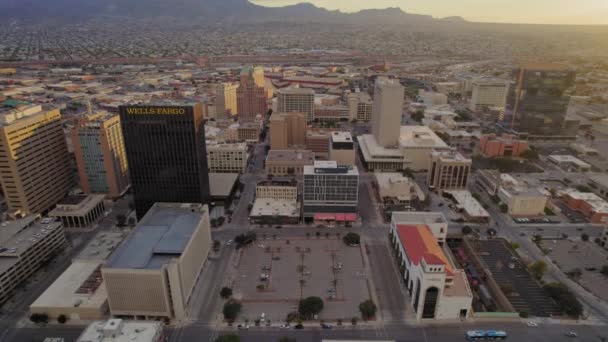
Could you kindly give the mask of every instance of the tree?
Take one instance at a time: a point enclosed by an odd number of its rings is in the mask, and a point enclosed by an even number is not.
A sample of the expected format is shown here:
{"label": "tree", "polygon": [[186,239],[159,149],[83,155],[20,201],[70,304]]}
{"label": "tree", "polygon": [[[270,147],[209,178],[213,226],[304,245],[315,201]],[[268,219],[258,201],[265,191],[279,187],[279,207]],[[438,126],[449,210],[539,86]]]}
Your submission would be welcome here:
{"label": "tree", "polygon": [[417,111],[411,114],[412,121],[413,120],[420,123],[424,117],[424,112],[422,111]]}
{"label": "tree", "polygon": [[240,338],[238,335],[232,334],[228,334],[226,335],[222,335],[215,339],[215,342],[240,342]]}
{"label": "tree", "polygon": [[539,159],[539,155],[537,151],[533,149],[529,149],[520,154],[521,157],[527,159],[531,160],[535,160]]}
{"label": "tree", "polygon": [[317,238],[320,238],[321,234],[318,230],[315,234]]}
{"label": "tree", "polygon": [[513,287],[511,284],[507,283],[502,283],[504,284],[500,284],[499,286],[501,290],[504,294],[505,296],[509,296],[512,292],[513,291]]}
{"label": "tree", "polygon": [[415,175],[412,169],[408,167],[403,172],[403,174],[404,176],[412,179],[415,178]]}
{"label": "tree", "polygon": [[578,318],[583,312],[583,308],[581,304],[576,297],[564,284],[558,283],[545,284],[544,289],[552,299],[554,299],[558,306],[561,311],[574,318]]}
{"label": "tree", "polygon": [[600,273],[607,277],[608,277],[608,265],[604,265],[604,267],[603,265],[600,271]]}
{"label": "tree", "polygon": [[221,246],[221,242],[218,240],[214,240],[213,243],[212,249],[217,252],[218,251],[220,250]]}
{"label": "tree", "polygon": [[579,268],[575,268],[570,271],[566,272],[566,275],[576,281],[577,280],[582,276],[582,270]]}
{"label": "tree", "polygon": [[372,300],[367,300],[359,304],[359,309],[362,315],[363,319],[367,320],[375,316],[377,310],[377,306],[375,304]]}
{"label": "tree", "polygon": [[475,192],[476,193],[472,193],[472,197],[476,199],[477,201],[481,201],[481,196],[480,194]]}
{"label": "tree", "polygon": [[582,233],[581,236],[581,240],[585,242],[589,241],[589,235],[586,233]]}
{"label": "tree", "polygon": [[323,310],[324,304],[321,298],[313,296],[300,300],[298,310],[302,318],[309,319],[321,312]]}
{"label": "tree", "polygon": [[224,304],[223,310],[223,314],[226,320],[230,321],[228,322],[233,322],[239,314],[242,307],[241,303],[235,300],[230,300]]}
{"label": "tree", "polygon": [[576,189],[581,192],[586,193],[592,192],[590,188],[588,186],[584,185],[578,185],[577,184]]}
{"label": "tree", "polygon": [[529,265],[529,270],[534,277],[538,280],[541,280],[544,274],[547,270],[547,265],[544,261],[540,260],[537,261]]}
{"label": "tree", "polygon": [[499,206],[500,211],[504,213],[507,213],[508,209],[508,208],[507,204],[503,203],[502,202]]}
{"label": "tree", "polygon": [[66,315],[62,314],[60,315],[59,315],[57,319],[58,323],[63,324],[65,324],[67,322],[68,318]]}
{"label": "tree", "polygon": [[30,316],[30,320],[35,323],[48,323],[48,319],[49,319],[48,315],[45,313],[35,313]]}
{"label": "tree", "polygon": [[296,339],[294,338],[286,337],[282,337],[277,341],[280,342],[296,342]]}
{"label": "tree", "polygon": [[467,225],[468,226],[463,226],[461,230],[462,234],[464,235],[468,235],[472,233],[473,231],[471,227]]}
{"label": "tree", "polygon": [[136,222],[136,219],[134,217],[130,217],[128,220],[128,225],[132,227],[135,226]]}
{"label": "tree", "polygon": [[232,296],[233,292],[231,288],[227,287],[222,287],[220,294],[221,298],[226,299]]}
{"label": "tree", "polygon": [[347,245],[351,246],[360,244],[360,235],[356,233],[350,232],[343,237],[343,242]]}

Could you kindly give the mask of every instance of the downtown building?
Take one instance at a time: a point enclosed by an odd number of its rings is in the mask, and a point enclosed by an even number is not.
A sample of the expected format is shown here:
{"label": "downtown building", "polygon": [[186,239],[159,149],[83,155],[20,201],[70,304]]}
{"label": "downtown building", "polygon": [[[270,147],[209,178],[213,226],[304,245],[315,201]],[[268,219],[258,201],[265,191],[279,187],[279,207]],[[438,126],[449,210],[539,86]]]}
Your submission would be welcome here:
{"label": "downtown building", "polygon": [[209,180],[202,103],[185,105],[134,105],[120,106],[120,117],[125,142],[137,217],[141,218],[157,202],[186,203],[208,203],[210,199]]}
{"label": "downtown building", "polygon": [[574,86],[575,72],[565,65],[553,63],[523,63],[515,73],[517,80],[515,86],[510,89],[505,112],[505,119],[498,125],[504,132],[514,134],[521,138],[531,140],[572,140],[576,138],[579,122],[574,120],[567,120],[566,116],[570,98],[566,91]]}
{"label": "downtown building", "polygon": [[61,121],[61,115],[58,109],[48,110],[39,105],[31,105],[0,113],[0,179],[9,210],[24,214],[36,214],[45,212],[51,209],[68,194],[74,183],[70,159]]}
{"label": "downtown building", "polygon": [[281,150],[301,148],[306,148],[306,136],[307,130],[306,117],[304,113],[299,113],[295,112],[291,113],[277,113],[272,114],[269,121],[270,144],[270,148],[274,150]]}
{"label": "downtown building", "polygon": [[430,166],[427,175],[427,182],[430,189],[439,192],[446,190],[450,190],[465,189],[471,172],[471,168],[472,160],[463,156],[459,152],[453,151],[433,151],[431,154]]}
{"label": "downtown building", "polygon": [[238,114],[237,95],[237,91],[239,87],[239,83],[227,82],[217,84],[216,89],[216,96],[215,101],[216,119],[229,119]]}
{"label": "downtown building", "polygon": [[71,136],[80,182],[80,186],[85,193],[104,194],[111,198],[117,198],[124,194],[130,185],[127,158],[119,115],[105,112],[86,116],[71,130]]}
{"label": "downtown building", "polygon": [[358,170],[356,166],[340,166],[334,161],[315,161],[313,165],[304,166],[303,207],[303,218],[309,221],[313,219],[318,222],[353,222],[357,220],[358,206],[358,198],[359,176]]}
{"label": "downtown building", "polygon": [[308,122],[315,120],[315,101],[314,99],[315,95],[314,90],[306,88],[286,88],[278,91],[277,102],[278,113],[290,113],[295,112],[300,113],[304,113]]}
{"label": "downtown building", "polygon": [[469,109],[474,112],[483,110],[486,108],[495,108],[493,107],[504,109],[506,102],[509,85],[506,81],[502,80],[480,79],[472,81],[472,94],[469,103]]}
{"label": "downtown building", "polygon": [[267,92],[264,86],[264,76],[263,69],[258,67],[254,68],[247,67],[241,70],[240,79],[240,85],[236,91],[237,103],[237,109],[240,121],[249,122],[255,121],[255,120],[258,115],[263,118],[266,114],[268,110],[267,97]]}

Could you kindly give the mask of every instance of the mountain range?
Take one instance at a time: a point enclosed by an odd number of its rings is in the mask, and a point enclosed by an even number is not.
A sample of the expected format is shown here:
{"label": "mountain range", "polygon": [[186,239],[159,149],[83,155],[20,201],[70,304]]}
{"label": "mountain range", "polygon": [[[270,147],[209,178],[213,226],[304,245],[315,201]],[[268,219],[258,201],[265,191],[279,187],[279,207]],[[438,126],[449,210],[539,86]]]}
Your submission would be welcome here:
{"label": "mountain range", "polygon": [[398,8],[374,9],[364,10],[354,13],[345,13],[338,11],[332,11],[317,7],[308,3],[303,3],[282,7],[266,7],[254,4],[246,0],[0,0],[0,17],[31,21],[54,20],[84,21],[91,18],[108,17],[124,17],[145,19],[167,17],[179,18],[183,20],[203,20],[209,24],[232,23],[287,22],[308,23],[312,22],[357,25],[389,25],[420,24],[444,21],[465,21],[459,17],[451,17],[444,20],[435,19],[430,16],[407,13]]}

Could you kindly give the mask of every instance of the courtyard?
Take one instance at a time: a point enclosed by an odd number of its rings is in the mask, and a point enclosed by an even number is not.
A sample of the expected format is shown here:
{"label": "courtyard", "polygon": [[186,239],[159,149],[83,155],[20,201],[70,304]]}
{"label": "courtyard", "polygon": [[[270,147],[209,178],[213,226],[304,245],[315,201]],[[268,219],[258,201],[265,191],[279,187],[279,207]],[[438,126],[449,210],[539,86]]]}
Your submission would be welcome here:
{"label": "courtyard", "polygon": [[317,319],[326,320],[339,320],[349,321],[353,317],[360,317],[358,306],[361,302],[371,298],[371,287],[368,283],[369,272],[365,265],[363,250],[359,245],[351,247],[344,244],[340,237],[300,237],[260,240],[242,250],[233,285],[234,297],[242,301],[243,306],[240,317],[252,321],[264,315],[265,319],[277,323],[285,320],[288,313],[297,311],[300,299],[312,296],[320,297],[324,303],[324,308]]}

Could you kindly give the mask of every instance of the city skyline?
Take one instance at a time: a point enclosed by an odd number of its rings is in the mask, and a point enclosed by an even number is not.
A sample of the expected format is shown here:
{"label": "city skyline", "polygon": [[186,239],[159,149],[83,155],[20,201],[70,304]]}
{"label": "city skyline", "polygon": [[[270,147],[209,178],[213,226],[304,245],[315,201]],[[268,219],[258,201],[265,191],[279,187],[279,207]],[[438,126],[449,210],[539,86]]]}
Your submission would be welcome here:
{"label": "city skyline", "polygon": [[[457,2],[442,0],[425,1],[417,0],[410,1],[406,4],[399,0],[380,0],[372,3],[362,0],[347,1],[343,0],[252,0],[253,3],[264,6],[275,7],[293,5],[300,3],[310,3],[318,7],[345,12],[355,12],[367,9],[380,9],[392,7],[397,7],[408,13],[424,15],[430,15],[436,18],[455,17],[461,17],[468,21],[479,22],[525,24],[585,25],[608,25],[608,2],[600,0],[583,0],[575,2],[564,0],[553,1],[549,0],[535,0],[526,2],[522,0],[509,1],[503,0],[494,0],[491,7],[487,6],[487,2],[482,0],[465,0]],[[522,11],[520,6],[526,6],[526,10]]]}

